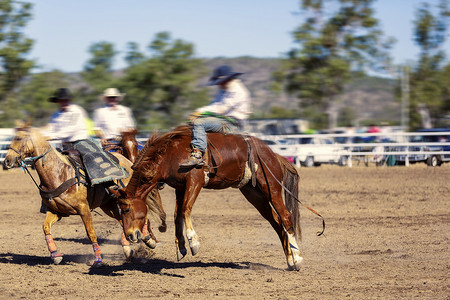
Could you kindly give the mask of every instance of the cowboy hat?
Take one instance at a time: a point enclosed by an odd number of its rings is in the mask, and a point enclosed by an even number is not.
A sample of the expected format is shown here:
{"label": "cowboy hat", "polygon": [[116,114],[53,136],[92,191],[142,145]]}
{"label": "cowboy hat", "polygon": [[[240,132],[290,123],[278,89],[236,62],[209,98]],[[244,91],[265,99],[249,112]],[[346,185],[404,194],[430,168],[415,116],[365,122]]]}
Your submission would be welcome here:
{"label": "cowboy hat", "polygon": [[217,85],[221,83],[235,78],[243,74],[238,72],[233,72],[231,67],[226,65],[222,65],[224,66],[217,67],[214,71],[212,76],[210,77],[208,85]]}
{"label": "cowboy hat", "polygon": [[71,100],[73,97],[69,89],[67,88],[58,88],[60,89],[56,90],[53,96],[49,98],[49,101],[55,103],[59,101],[57,100]]}
{"label": "cowboy hat", "polygon": [[114,88],[107,88],[102,95],[104,99],[107,98],[119,98],[120,101],[126,94],[124,93],[120,93],[118,89]]}

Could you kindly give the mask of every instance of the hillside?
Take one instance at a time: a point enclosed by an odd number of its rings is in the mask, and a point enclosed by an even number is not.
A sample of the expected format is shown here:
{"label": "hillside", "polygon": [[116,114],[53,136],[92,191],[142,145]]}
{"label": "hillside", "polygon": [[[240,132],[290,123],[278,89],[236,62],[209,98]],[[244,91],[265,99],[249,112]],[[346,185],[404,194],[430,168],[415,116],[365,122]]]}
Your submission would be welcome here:
{"label": "hillside", "polygon": [[[271,75],[277,68],[279,64],[279,60],[274,58],[260,58],[248,57],[226,58],[214,58],[204,59],[207,75],[199,79],[199,85],[206,85],[211,72],[214,68],[223,64],[230,65],[234,71],[245,73],[241,78],[251,92],[252,97],[253,111],[255,114],[262,115],[269,112],[271,107],[279,107],[293,111],[299,111],[299,100],[285,93],[276,93],[272,91],[270,87],[273,82]],[[400,123],[400,103],[396,102],[394,98],[394,94],[395,80],[373,77],[363,77],[355,80],[348,84],[343,94],[338,97],[337,104],[338,110],[348,106],[355,112],[358,121],[371,120],[378,122],[387,121],[392,124]],[[83,84],[78,74],[70,74],[78,79],[77,87]],[[119,76],[123,75],[123,70],[115,71],[115,76]],[[215,89],[211,87],[211,94],[215,93]]]}
{"label": "hillside", "polygon": [[[386,121],[390,123],[398,123],[400,119],[400,103],[395,100],[394,96],[395,80],[375,77],[363,77],[352,81],[346,88],[344,93],[338,97],[338,108],[350,107],[355,111],[357,118],[361,121],[365,120]],[[272,81],[271,74],[275,71],[279,64],[278,59],[264,58],[240,57],[236,58],[217,58],[204,60],[209,71],[222,64],[228,64],[236,71],[246,73],[241,77],[252,94],[253,106],[254,112],[269,111],[271,107],[276,106],[292,110],[299,110],[299,100],[284,93],[276,93],[270,90],[270,85]]]}

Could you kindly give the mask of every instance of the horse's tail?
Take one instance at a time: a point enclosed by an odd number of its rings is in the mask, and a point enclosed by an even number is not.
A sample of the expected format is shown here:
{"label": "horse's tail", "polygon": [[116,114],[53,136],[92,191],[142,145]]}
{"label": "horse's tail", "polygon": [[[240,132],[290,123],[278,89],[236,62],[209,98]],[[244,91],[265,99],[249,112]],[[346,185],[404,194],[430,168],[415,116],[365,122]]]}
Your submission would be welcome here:
{"label": "horse's tail", "polygon": [[302,237],[301,233],[300,220],[300,210],[298,198],[299,196],[299,191],[298,187],[299,181],[299,175],[296,169],[291,162],[290,162],[285,158],[277,154],[276,154],[279,162],[283,170],[283,177],[282,181],[284,186],[286,187],[288,191],[285,190],[285,203],[286,207],[291,214],[292,218],[293,227],[296,240],[300,242]]}

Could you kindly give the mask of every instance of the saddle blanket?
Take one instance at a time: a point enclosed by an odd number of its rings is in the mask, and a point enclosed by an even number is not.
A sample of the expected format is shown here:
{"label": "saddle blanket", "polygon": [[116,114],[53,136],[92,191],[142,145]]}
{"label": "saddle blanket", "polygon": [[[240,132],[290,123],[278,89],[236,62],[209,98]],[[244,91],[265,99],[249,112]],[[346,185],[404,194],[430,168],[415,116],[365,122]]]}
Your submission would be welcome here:
{"label": "saddle blanket", "polygon": [[101,183],[120,179],[127,178],[129,175],[128,171],[122,167],[116,162],[105,152],[102,149],[98,144],[91,140],[83,140],[78,142],[74,145],[74,149],[78,150],[89,178],[92,186]]}

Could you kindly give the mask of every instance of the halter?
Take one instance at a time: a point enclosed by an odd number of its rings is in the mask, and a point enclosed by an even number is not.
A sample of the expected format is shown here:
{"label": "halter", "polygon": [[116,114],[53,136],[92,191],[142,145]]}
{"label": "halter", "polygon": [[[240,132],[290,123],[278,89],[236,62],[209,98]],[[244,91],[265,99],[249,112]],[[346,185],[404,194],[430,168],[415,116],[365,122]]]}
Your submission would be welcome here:
{"label": "halter", "polygon": [[[19,166],[26,168],[26,162],[33,162],[33,163],[41,158],[43,159],[42,165],[44,168],[45,159],[45,155],[47,155],[50,151],[53,148],[51,147],[53,146],[49,145],[49,149],[43,154],[37,156],[31,157],[22,158],[23,154],[19,151],[12,147],[8,147],[15,152],[19,155],[18,160],[18,162]],[[31,141],[33,145],[33,150],[35,147],[35,146],[32,140]],[[24,148],[24,146],[21,147]]]}
{"label": "halter", "polygon": [[[44,153],[38,156],[22,158],[23,154],[19,151],[13,147],[9,147],[9,150],[10,149],[17,153],[19,156],[17,160],[18,161],[18,165],[24,169],[28,174],[31,178],[40,191],[43,192],[43,191],[37,183],[30,172],[27,167],[27,162],[32,162],[34,163],[41,158],[43,159],[42,165],[44,168],[45,160],[45,156],[49,153],[53,146],[49,145],[49,149]],[[31,139],[31,143],[33,144],[33,149],[36,147]],[[25,147],[23,146],[22,146],[21,150]]]}

